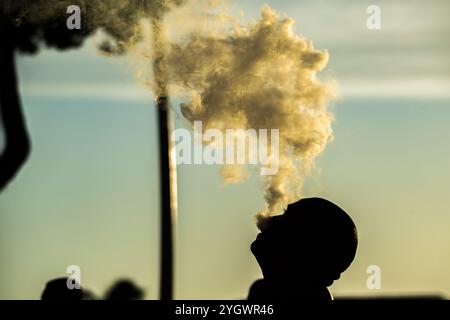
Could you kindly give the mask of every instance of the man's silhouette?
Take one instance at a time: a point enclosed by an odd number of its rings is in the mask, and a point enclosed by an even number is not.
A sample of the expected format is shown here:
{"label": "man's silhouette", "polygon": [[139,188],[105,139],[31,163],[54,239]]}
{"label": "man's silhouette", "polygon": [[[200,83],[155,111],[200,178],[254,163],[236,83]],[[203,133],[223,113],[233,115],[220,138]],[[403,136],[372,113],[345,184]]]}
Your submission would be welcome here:
{"label": "man's silhouette", "polygon": [[356,227],[351,218],[340,208],[327,200],[319,198],[308,198],[289,205],[284,214],[262,219],[258,226],[262,232],[257,237],[251,246],[251,250],[261,268],[264,278],[255,282],[250,289],[248,300],[288,300],[292,299],[309,300],[333,300],[327,288],[336,280],[340,278],[340,274],[347,269],[353,260],[357,249],[357,232]]}

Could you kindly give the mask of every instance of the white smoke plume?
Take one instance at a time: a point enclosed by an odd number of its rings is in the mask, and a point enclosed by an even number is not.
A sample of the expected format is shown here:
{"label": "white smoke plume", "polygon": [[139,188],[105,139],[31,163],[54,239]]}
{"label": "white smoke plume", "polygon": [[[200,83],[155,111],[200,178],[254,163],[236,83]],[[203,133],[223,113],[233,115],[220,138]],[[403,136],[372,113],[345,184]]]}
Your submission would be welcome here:
{"label": "white smoke plume", "polygon": [[[203,121],[203,130],[214,128],[224,130],[228,128],[280,129],[279,171],[276,175],[265,178],[265,199],[268,205],[259,213],[264,216],[279,213],[291,202],[299,199],[303,180],[313,166],[314,160],[332,139],[332,127],[333,116],[328,107],[328,103],[334,96],[333,83],[323,83],[317,79],[316,74],[324,68],[328,60],[328,52],[314,49],[311,41],[294,34],[292,28],[294,21],[289,18],[280,18],[270,7],[265,6],[259,21],[244,27],[238,26],[228,33],[193,33],[181,43],[172,44],[167,59],[167,70],[170,83],[178,86],[189,92],[191,98],[189,102],[181,105],[182,114],[191,122]],[[245,170],[238,166],[228,166],[222,171],[225,179],[231,177],[230,181],[237,182],[246,176]]]}

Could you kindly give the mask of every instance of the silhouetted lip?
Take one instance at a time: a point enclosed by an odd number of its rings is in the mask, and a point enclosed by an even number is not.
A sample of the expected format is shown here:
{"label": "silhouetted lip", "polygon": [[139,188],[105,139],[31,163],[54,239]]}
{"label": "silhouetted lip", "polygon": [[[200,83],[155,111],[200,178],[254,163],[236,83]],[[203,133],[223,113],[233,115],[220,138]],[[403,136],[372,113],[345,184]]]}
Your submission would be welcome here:
{"label": "silhouetted lip", "polygon": [[250,248],[251,252],[255,254],[257,251],[258,243],[257,245],[258,239],[258,237],[251,243]]}

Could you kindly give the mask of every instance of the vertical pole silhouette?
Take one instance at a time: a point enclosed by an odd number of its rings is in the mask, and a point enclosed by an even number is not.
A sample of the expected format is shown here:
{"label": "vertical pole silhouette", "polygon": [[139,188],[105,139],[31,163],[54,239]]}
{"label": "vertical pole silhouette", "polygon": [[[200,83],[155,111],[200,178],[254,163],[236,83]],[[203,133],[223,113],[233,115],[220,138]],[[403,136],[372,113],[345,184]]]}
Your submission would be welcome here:
{"label": "vertical pole silhouette", "polygon": [[167,81],[165,71],[165,57],[164,36],[161,17],[156,17],[153,21],[154,51],[154,64],[153,64],[155,83],[155,92],[157,99],[157,103],[160,165],[160,197],[161,214],[160,221],[161,225],[160,246],[160,300],[173,300],[174,276],[174,231],[176,216],[177,205],[176,192],[177,188],[176,181],[176,164],[171,152],[171,147],[170,134],[173,126],[169,106],[169,101],[167,87]]}
{"label": "vertical pole silhouette", "polygon": [[171,158],[170,154],[171,146],[169,141],[171,128],[171,117],[168,108],[168,97],[160,96],[157,101],[158,115],[159,148],[160,158],[160,178],[161,214],[160,221],[161,225],[160,246],[161,253],[160,270],[161,274],[160,283],[160,300],[171,300],[173,297],[173,289],[174,283],[173,279],[174,269],[174,232],[176,212],[176,200],[175,195],[176,187],[175,183],[176,179],[174,167],[171,163]]}

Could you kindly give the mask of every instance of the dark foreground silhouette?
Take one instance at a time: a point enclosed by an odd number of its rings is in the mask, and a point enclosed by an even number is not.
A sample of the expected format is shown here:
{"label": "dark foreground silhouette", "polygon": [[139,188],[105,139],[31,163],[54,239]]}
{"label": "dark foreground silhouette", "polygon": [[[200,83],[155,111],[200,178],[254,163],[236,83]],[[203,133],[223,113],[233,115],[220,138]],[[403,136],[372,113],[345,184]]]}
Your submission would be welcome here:
{"label": "dark foreground silhouette", "polygon": [[332,300],[333,298],[327,287],[333,284],[350,265],[355,256],[357,247],[357,232],[356,227],[349,215],[336,205],[324,199],[318,198],[308,198],[289,205],[284,214],[262,219],[259,224],[261,232],[251,246],[251,250],[260,266],[265,279],[258,280],[251,286],[248,300]]}
{"label": "dark foreground silhouette", "polygon": [[1,123],[0,125],[3,129],[5,140],[4,150],[0,155],[0,191],[2,191],[15,176],[28,157],[30,152],[30,141],[27,130],[19,96],[16,75],[14,51],[9,42],[8,37],[4,37],[4,32],[0,29],[0,35],[4,41],[0,49],[0,118]]}
{"label": "dark foreground silhouette", "polygon": [[144,290],[134,284],[131,280],[123,279],[124,280],[119,280],[113,284],[113,285],[107,292],[105,296],[105,300],[142,300],[144,297]]}
{"label": "dark foreground silhouette", "polygon": [[[72,283],[75,281],[66,277],[53,279],[47,282],[44,290],[41,296],[41,300],[96,300],[101,299],[96,296],[90,291],[80,286],[79,289],[74,288],[69,290],[68,281]],[[126,279],[119,279],[108,289],[104,297],[105,300],[143,300],[146,291],[139,287],[130,280]]]}

